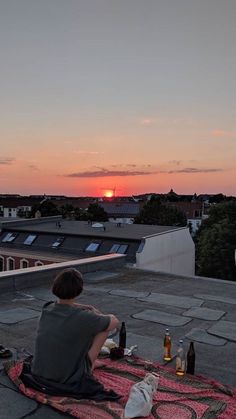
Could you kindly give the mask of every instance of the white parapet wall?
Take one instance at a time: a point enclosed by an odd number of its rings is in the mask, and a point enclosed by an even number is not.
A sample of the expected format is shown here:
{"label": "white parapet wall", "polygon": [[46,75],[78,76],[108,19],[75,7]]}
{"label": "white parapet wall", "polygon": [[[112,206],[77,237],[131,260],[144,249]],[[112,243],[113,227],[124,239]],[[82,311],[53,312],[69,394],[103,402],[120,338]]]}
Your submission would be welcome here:
{"label": "white parapet wall", "polygon": [[150,236],[144,238],[142,250],[136,254],[136,267],[142,269],[146,269],[154,271],[160,271],[174,274],[191,275],[191,276],[195,274],[195,246],[188,228],[179,228],[181,229],[171,230],[163,233]]}
{"label": "white parapet wall", "polygon": [[41,285],[50,284],[57,273],[66,268],[76,268],[82,273],[86,273],[105,270],[111,271],[121,268],[125,265],[125,255],[117,254],[111,254],[75,260],[69,260],[65,262],[57,263],[53,263],[48,265],[31,267],[27,268],[0,272],[0,292],[7,292],[18,291],[27,288],[36,287]]}

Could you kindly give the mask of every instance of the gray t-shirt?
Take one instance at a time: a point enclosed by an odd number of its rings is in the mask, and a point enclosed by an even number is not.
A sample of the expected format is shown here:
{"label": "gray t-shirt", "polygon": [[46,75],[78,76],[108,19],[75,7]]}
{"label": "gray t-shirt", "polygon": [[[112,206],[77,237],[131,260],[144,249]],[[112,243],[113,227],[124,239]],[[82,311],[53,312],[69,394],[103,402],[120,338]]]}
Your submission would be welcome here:
{"label": "gray t-shirt", "polygon": [[53,382],[62,384],[62,387],[73,387],[78,384],[84,372],[89,370],[88,352],[96,335],[101,332],[106,330],[110,322],[110,316],[106,316],[98,315],[92,312],[64,304],[53,303],[43,308],[39,324],[36,341],[35,352],[32,368],[32,373],[37,376]]}

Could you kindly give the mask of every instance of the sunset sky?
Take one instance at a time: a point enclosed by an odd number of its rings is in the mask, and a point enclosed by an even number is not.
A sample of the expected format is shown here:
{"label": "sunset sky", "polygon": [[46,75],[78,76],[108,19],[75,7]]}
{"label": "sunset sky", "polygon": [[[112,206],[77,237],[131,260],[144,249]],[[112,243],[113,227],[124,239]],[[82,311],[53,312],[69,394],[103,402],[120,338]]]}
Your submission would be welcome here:
{"label": "sunset sky", "polygon": [[236,0],[0,0],[0,45],[1,55],[0,78],[0,193],[87,195],[103,195],[105,190],[116,188],[116,196],[149,192],[167,192],[172,188],[178,193],[222,193],[236,196]]}

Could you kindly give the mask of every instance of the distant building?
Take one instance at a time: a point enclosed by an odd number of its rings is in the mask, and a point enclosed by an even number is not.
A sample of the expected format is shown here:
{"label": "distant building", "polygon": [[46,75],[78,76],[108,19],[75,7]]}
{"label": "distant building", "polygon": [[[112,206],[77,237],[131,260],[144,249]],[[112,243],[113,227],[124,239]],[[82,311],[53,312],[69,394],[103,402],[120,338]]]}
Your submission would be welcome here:
{"label": "distant building", "polygon": [[109,221],[112,222],[116,223],[118,222],[123,223],[127,223],[129,224],[134,222],[134,218],[138,216],[140,212],[141,204],[137,202],[123,201],[112,201],[110,202],[100,202],[99,204],[104,210],[107,213]]}
{"label": "distant building", "polygon": [[187,225],[189,225],[191,230],[191,233],[194,235],[199,228],[204,218],[204,204],[200,202],[176,201],[178,202],[167,202],[166,205],[174,207],[185,214],[187,221]]}
{"label": "distant building", "polygon": [[0,195],[0,217],[12,218],[23,217],[27,217],[30,213],[32,209],[33,205],[40,204],[41,200],[40,198],[20,197],[1,197]]}

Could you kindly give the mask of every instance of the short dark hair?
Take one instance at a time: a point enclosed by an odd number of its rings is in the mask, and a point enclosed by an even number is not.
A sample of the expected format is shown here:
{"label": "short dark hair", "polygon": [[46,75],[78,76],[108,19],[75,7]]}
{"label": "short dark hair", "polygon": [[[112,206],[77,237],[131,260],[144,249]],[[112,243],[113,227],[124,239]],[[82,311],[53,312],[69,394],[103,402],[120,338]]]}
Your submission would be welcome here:
{"label": "short dark hair", "polygon": [[83,281],[81,273],[77,270],[73,268],[67,268],[62,271],[58,274],[54,280],[52,287],[52,293],[56,296],[61,299],[72,299],[80,295],[83,289]]}

